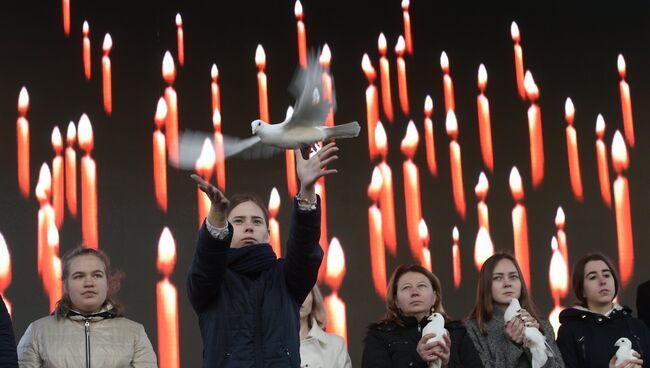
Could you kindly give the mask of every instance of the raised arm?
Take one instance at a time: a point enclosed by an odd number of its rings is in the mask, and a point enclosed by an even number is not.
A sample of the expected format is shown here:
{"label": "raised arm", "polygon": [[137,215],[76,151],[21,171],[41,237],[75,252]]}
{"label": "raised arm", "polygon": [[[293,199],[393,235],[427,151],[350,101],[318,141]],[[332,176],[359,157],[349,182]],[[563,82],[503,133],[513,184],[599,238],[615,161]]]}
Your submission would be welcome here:
{"label": "raised arm", "polygon": [[[192,175],[192,179],[196,182],[198,187],[208,196],[211,202],[211,207],[206,221],[199,231],[197,245],[187,278],[187,289],[189,299],[196,312],[200,313],[206,306],[210,304],[217,295],[225,276],[227,265],[227,254],[233,234],[232,226],[227,223],[225,214],[229,203],[228,199],[215,187],[196,175]],[[208,224],[219,232],[216,238],[208,229]]]}
{"label": "raised arm", "polygon": [[314,187],[317,180],[323,176],[336,173],[337,169],[328,169],[327,165],[338,158],[335,153],[339,150],[334,143],[329,143],[307,160],[303,158],[301,152],[295,151],[297,176],[300,180],[301,187],[299,197],[294,205],[293,219],[287,244],[287,251],[284,269],[286,283],[289,290],[300,305],[315,283],[323,256],[323,252],[319,245],[321,216],[319,203]]}

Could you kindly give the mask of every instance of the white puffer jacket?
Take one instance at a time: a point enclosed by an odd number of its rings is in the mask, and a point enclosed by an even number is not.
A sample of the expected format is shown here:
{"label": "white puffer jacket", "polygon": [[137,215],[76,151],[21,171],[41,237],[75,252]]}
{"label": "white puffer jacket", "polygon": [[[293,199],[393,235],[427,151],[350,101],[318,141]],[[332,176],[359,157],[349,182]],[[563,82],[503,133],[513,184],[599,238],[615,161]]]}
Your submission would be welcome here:
{"label": "white puffer jacket", "polygon": [[58,319],[54,316],[48,316],[35,321],[29,325],[17,348],[20,368],[61,368],[66,367],[107,368],[150,368],[157,367],[157,360],[151,344],[142,325],[123,317],[105,318],[111,313],[106,312],[87,317],[71,314],[66,318]]}

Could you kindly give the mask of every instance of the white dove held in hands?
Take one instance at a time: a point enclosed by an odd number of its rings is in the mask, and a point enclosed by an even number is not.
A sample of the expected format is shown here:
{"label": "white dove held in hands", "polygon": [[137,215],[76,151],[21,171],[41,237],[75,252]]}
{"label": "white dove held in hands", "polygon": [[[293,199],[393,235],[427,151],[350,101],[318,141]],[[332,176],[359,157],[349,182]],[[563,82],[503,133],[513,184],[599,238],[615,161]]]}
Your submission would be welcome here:
{"label": "white dove held in hands", "polygon": [[[428,340],[426,344],[438,341],[444,341],[444,335],[449,332],[444,328],[445,321],[443,316],[439,313],[432,313],[428,318],[429,321],[422,331],[422,336],[429,334],[435,334],[436,336]],[[429,364],[429,368],[440,368],[442,363],[441,359],[439,358]]]}
{"label": "white dove held in hands", "polygon": [[[526,326],[524,332],[526,346],[530,349],[532,358],[532,368],[540,368],[545,364],[548,358],[553,356],[552,351],[546,342],[545,336],[537,328]],[[504,313],[504,318],[505,322],[508,322],[520,314],[521,307],[517,298],[513,298]]]}
{"label": "white dove held in hands", "polygon": [[632,349],[632,343],[628,338],[622,337],[615,342],[617,343],[613,344],[619,348],[616,352],[616,360],[615,365],[617,366],[627,359],[635,358],[634,357],[635,350]]}

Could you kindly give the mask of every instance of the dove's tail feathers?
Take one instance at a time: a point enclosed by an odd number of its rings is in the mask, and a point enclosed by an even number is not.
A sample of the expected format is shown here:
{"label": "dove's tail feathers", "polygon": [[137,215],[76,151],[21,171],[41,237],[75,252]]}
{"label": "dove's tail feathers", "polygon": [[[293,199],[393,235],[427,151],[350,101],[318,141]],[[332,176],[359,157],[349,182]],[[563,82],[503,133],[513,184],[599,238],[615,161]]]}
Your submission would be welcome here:
{"label": "dove's tail feathers", "polygon": [[436,359],[436,360],[428,364],[428,367],[431,368],[440,368],[442,363],[441,359]]}
{"label": "dove's tail feathers", "polygon": [[326,128],[324,129],[327,136],[327,140],[331,139],[344,138],[353,138],[358,136],[360,131],[360,125],[355,121],[348,123],[344,124]]}
{"label": "dove's tail feathers", "polygon": [[[532,368],[540,368],[544,366],[548,360],[547,349],[545,345],[535,345],[530,347]],[[551,355],[552,357],[552,352]]]}

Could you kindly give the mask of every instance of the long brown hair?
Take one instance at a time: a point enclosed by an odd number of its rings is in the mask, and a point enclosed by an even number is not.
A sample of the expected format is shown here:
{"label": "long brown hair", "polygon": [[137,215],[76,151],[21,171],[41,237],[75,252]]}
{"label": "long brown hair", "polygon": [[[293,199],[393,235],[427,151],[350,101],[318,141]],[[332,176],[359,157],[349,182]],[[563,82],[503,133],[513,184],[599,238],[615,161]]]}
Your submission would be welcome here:
{"label": "long brown hair", "polygon": [[124,306],[116,300],[116,294],[119,290],[121,281],[124,275],[121,271],[114,271],[111,267],[109,257],[102,251],[97,249],[89,248],[83,246],[79,246],[70,250],[63,256],[62,263],[62,276],[61,280],[63,284],[63,290],[62,297],[57,303],[54,313],[58,319],[65,318],[73,307],[69,294],[67,286],[71,263],[76,257],[89,255],[94,256],[103,262],[108,285],[107,296],[104,305],[109,303],[113,306],[112,313],[117,316],[123,316]]}
{"label": "long brown hair", "polygon": [[400,279],[405,273],[414,272],[424,275],[431,283],[432,287],[436,294],[435,302],[432,309],[444,316],[447,321],[448,317],[442,304],[442,293],[440,281],[434,274],[425,268],[417,264],[404,264],[397,267],[392,274],[387,285],[386,308],[386,312],[384,317],[380,322],[394,322],[401,325],[400,319],[397,317],[401,314],[397,305],[397,285]]}
{"label": "long brown hair", "polygon": [[[478,277],[475,305],[467,319],[475,319],[480,332],[483,336],[487,335],[486,323],[492,318],[494,309],[492,291],[493,273],[496,266],[500,261],[506,259],[511,261],[514,265],[519,275],[521,282],[521,290],[519,300],[521,307],[527,310],[532,317],[540,321],[539,315],[532,299],[529,295],[521,270],[514,256],[506,252],[497,252],[486,260],[483,264]],[[540,331],[543,331],[540,323]]]}
{"label": "long brown hair", "polygon": [[591,253],[582,257],[575,263],[572,274],[572,284],[575,296],[577,300],[577,304],[582,306],[588,308],[586,297],[584,295],[584,287],[585,267],[588,262],[593,261],[603,261],[607,266],[614,280],[615,289],[612,300],[616,297],[619,287],[618,274],[611,261],[604,255],[600,253]]}

